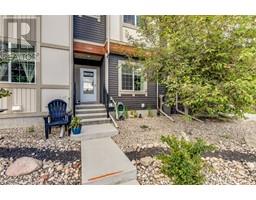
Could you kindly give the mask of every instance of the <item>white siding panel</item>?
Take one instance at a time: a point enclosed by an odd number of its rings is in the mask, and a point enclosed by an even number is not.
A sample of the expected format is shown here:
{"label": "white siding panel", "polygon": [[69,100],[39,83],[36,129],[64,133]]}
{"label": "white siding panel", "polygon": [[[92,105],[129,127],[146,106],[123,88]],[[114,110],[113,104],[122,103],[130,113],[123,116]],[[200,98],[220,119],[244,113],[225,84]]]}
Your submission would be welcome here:
{"label": "white siding panel", "polygon": [[120,29],[121,25],[121,20],[119,19],[121,19],[120,15],[111,15],[110,18],[110,38],[111,40],[120,41],[121,39],[120,33],[121,33]]}
{"label": "white siding panel", "polygon": [[1,37],[4,37],[4,16],[0,16],[0,35],[0,39],[3,39]]}
{"label": "white siding panel", "polygon": [[[7,104],[8,98],[6,97],[2,98],[0,100],[0,109],[7,109]],[[7,112],[3,112],[1,113],[0,114],[4,114]]]}
{"label": "white siding panel", "polygon": [[123,34],[122,32],[123,36],[123,42],[130,42],[129,40],[130,36],[132,39],[139,39],[139,37],[136,29],[128,28],[129,27],[124,27],[122,28]]}
{"label": "white siding panel", "polygon": [[12,96],[11,94],[12,102],[12,106],[21,106],[22,109],[21,112],[28,113],[36,112],[36,89],[30,88],[14,88],[12,91]]}
{"label": "white siding panel", "polygon": [[49,102],[55,99],[62,99],[66,102],[68,103],[68,108],[70,105],[70,97],[69,90],[67,89],[42,89],[42,93],[41,95],[42,101],[41,99],[42,105],[41,110],[42,112],[46,112],[48,111],[47,106]]}
{"label": "white siding panel", "polygon": [[43,84],[64,85],[69,85],[70,69],[70,52],[66,50],[55,49],[51,48],[41,48],[41,56],[42,64],[41,62],[42,76],[42,82]]}
{"label": "white siding panel", "polygon": [[52,16],[48,15],[46,16],[42,16],[42,42],[52,44],[66,46],[70,46],[70,16]]}

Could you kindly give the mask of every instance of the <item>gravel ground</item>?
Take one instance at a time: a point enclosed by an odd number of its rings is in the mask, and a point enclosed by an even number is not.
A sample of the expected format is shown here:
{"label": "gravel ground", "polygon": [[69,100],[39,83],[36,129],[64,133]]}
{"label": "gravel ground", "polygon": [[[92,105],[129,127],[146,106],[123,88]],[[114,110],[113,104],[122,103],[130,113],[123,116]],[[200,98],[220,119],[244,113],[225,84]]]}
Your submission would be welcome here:
{"label": "gravel ground", "polygon": [[[165,117],[158,117],[138,119],[130,119],[118,122],[120,129],[120,134],[113,138],[120,147],[123,150],[136,166],[138,171],[138,176],[137,178],[140,184],[171,184],[168,178],[162,174],[160,170],[161,164],[155,157],[158,154],[167,150],[166,146],[160,142],[160,136],[173,134],[177,136],[182,136],[192,140],[199,137],[205,139],[209,144],[213,144],[219,148],[215,153],[204,155],[204,159],[208,165],[210,170],[206,171],[206,180],[205,184],[256,184],[256,149],[250,146],[246,143],[244,138],[249,135],[251,136],[256,133],[256,120],[238,120],[222,122],[214,120],[208,120],[203,123],[195,121],[189,121],[180,115],[173,115],[175,122],[172,122]],[[142,159],[147,157],[149,161],[145,163]]]}
{"label": "gravel ground", "polygon": [[[80,143],[72,140],[69,137],[59,138],[59,129],[53,129],[52,134],[50,135],[48,140],[45,140],[42,127],[35,127],[33,132],[26,128],[8,129],[0,130],[0,184],[80,184]],[[43,161],[43,167],[40,169],[28,175],[13,177],[8,177],[5,173],[9,165],[18,158],[23,157],[23,156],[32,157]]]}

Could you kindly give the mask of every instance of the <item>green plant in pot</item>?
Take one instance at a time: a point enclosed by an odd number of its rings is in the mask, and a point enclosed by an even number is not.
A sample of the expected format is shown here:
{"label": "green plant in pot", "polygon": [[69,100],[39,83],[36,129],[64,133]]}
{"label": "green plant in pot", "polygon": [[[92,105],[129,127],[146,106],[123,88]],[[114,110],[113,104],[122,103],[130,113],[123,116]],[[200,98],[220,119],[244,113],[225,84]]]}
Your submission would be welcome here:
{"label": "green plant in pot", "polygon": [[72,131],[72,133],[76,135],[76,134],[80,134],[81,132],[81,127],[82,127],[81,123],[81,119],[78,117],[74,116],[71,121],[70,127]]}

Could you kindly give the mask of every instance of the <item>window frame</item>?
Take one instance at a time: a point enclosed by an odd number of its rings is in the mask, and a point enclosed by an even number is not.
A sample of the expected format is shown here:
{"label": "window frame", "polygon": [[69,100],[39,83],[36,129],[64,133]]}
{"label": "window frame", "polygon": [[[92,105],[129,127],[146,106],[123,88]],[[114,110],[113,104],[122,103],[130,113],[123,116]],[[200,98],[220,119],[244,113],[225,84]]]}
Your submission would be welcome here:
{"label": "window frame", "polygon": [[124,26],[132,28],[138,29],[138,22],[137,24],[138,20],[137,20],[139,16],[140,15],[132,15],[136,18],[134,19],[135,21],[134,20],[135,24],[131,24],[126,22],[124,22],[124,16],[126,15],[122,15],[122,22]]}
{"label": "window frame", "polygon": [[135,74],[135,70],[133,67],[132,72],[132,78],[133,76],[132,83],[132,90],[124,90],[122,86],[122,69],[123,63],[124,65],[126,61],[124,60],[118,60],[118,96],[121,96],[123,94],[131,94],[132,96],[139,95],[143,95],[147,96],[148,95],[147,88],[147,81],[148,80],[144,79],[142,84],[143,88],[142,90],[135,90],[135,84],[134,80]]}
{"label": "window frame", "polygon": [[[34,82],[12,82],[12,61],[8,61],[8,69],[7,67],[8,75],[8,81],[1,81],[0,79],[0,83],[5,84],[21,85],[36,85],[37,83],[37,63],[35,59],[34,64]],[[9,48],[9,45],[12,45],[10,44],[8,44],[8,51],[8,55],[11,55],[11,48]],[[36,45],[35,48],[35,52],[33,53],[36,53]]]}

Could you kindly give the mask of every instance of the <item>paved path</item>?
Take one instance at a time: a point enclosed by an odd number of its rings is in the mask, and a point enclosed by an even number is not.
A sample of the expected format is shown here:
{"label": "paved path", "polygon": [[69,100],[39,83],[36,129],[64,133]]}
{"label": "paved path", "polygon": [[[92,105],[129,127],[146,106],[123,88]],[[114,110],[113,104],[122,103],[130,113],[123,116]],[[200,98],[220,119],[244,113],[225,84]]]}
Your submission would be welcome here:
{"label": "paved path", "polygon": [[137,171],[135,167],[117,145],[111,138],[111,137],[118,134],[118,130],[110,123],[105,124],[89,125],[83,126],[81,134],[77,136],[73,135],[71,136],[76,140],[81,140],[81,151],[82,173],[82,184],[97,184],[102,185],[106,184],[111,185],[115,184],[130,185],[137,185],[139,184],[136,179],[137,175]]}

